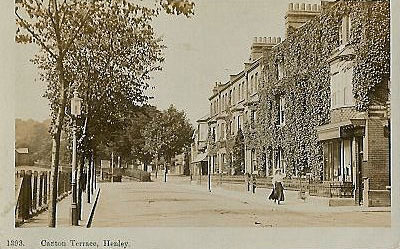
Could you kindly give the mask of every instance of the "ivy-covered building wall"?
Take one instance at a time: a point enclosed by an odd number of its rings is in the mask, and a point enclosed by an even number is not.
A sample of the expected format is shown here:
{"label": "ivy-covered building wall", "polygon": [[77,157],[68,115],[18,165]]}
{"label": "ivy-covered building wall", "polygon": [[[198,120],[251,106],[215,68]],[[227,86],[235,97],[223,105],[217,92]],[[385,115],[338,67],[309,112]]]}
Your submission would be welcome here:
{"label": "ivy-covered building wall", "polygon": [[[326,125],[340,118],[344,111],[349,113],[349,120],[358,115],[364,115],[368,118],[370,106],[380,106],[385,109],[387,99],[390,64],[390,36],[389,1],[338,1],[324,7],[320,15],[312,19],[296,30],[292,30],[287,38],[262,57],[262,87],[259,91],[259,101],[257,105],[256,120],[254,128],[247,122],[244,129],[245,143],[247,148],[255,148],[257,153],[259,172],[263,172],[267,175],[273,175],[273,169],[281,167],[288,177],[310,174],[314,180],[323,180],[323,167],[324,163],[322,143],[318,137],[318,127]],[[331,83],[332,73],[332,58],[335,54],[342,61],[349,66],[342,71],[351,70],[351,84],[349,104],[341,108],[333,108]],[[343,29],[343,25],[347,25],[348,33]]]}

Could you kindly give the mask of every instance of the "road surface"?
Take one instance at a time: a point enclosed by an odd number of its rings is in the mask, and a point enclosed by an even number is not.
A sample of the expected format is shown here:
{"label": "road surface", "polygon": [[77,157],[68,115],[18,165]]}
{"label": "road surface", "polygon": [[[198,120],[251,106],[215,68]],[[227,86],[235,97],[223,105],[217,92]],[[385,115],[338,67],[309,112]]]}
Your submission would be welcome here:
{"label": "road surface", "polygon": [[254,195],[241,191],[236,191],[215,187],[211,194],[204,185],[200,186],[194,182],[190,183],[174,182],[173,179],[166,183],[157,181],[148,183],[140,182],[102,183],[100,197],[95,213],[92,227],[221,227],[332,227],[339,226],[362,227],[375,226],[390,227],[390,212],[384,211],[365,212],[359,207],[328,207],[317,204],[303,203],[288,193],[286,202],[279,206],[273,202],[265,200],[265,195],[268,190],[260,190]]}

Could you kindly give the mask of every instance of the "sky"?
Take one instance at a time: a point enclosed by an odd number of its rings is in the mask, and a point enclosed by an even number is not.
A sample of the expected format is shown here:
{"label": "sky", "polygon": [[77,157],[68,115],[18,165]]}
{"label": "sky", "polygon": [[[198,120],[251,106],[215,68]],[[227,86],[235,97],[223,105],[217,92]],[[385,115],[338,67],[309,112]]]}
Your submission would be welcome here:
{"label": "sky", "polygon": [[[250,47],[254,37],[284,37],[285,31],[285,14],[291,1],[287,0],[195,0],[195,15],[190,18],[162,13],[153,24],[159,36],[163,37],[164,43],[167,47],[164,52],[165,60],[163,64],[163,71],[154,73],[150,83],[155,88],[147,92],[155,98],[149,102],[161,109],[165,109],[173,103],[179,110],[184,110],[192,123],[207,114],[209,110],[208,98],[211,94],[215,82],[225,82],[229,80],[229,74],[236,74],[242,70],[250,55]],[[15,67],[16,73],[15,96],[15,118],[27,119],[31,118],[40,121],[49,118],[49,108],[48,101],[42,97],[46,84],[38,80],[37,69],[29,60],[35,54],[35,48],[30,45],[17,45]],[[315,0],[304,0],[305,3],[319,3]]]}

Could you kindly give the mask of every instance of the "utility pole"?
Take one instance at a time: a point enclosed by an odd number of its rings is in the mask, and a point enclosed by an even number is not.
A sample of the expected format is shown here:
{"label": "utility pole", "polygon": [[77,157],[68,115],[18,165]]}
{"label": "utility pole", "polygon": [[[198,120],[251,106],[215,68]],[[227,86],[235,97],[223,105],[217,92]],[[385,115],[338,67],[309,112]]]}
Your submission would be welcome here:
{"label": "utility pole", "polygon": [[164,177],[164,182],[167,182],[167,173],[168,169],[167,168],[167,163],[164,163],[165,172]]}
{"label": "utility pole", "polygon": [[114,154],[112,150],[111,157],[111,183],[113,183],[114,169]]}
{"label": "utility pole", "polygon": [[212,157],[210,157],[208,165],[208,189],[210,193],[211,191],[211,165]]}

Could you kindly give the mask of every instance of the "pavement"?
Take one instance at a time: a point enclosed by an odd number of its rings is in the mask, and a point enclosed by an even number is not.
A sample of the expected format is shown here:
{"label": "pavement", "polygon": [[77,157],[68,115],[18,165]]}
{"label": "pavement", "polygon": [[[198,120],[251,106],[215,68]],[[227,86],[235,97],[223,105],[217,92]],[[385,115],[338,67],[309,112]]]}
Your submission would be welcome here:
{"label": "pavement", "polygon": [[[371,212],[391,212],[391,207],[368,207],[355,205],[351,206],[329,206],[329,198],[315,196],[311,196],[306,193],[305,199],[300,199],[298,195],[298,191],[284,190],[285,197],[285,201],[278,205],[283,209],[290,209],[295,211],[310,212],[318,211],[319,212]],[[237,184],[230,184],[226,183],[218,184],[213,183],[211,188],[213,194],[229,196],[232,198],[236,198],[240,199],[245,198],[250,198],[249,200],[265,204],[271,206],[278,206],[277,204],[267,199],[272,190],[268,188],[256,188],[256,193],[250,193],[245,185]],[[171,184],[177,184],[185,187],[185,185],[203,192],[205,188],[208,192],[207,182],[204,181],[200,184],[194,177],[191,182],[189,176],[171,175],[169,178]],[[156,181],[160,181],[160,179],[151,179]],[[236,193],[240,191],[240,194]]]}
{"label": "pavement", "polygon": [[208,191],[206,183],[200,185],[195,181],[190,181],[190,177],[168,176],[166,184],[161,176],[152,182],[140,182],[100,183],[101,193],[94,217],[92,227],[339,227],[390,227],[390,209],[366,209],[358,206],[332,207],[323,204],[324,199],[311,197],[307,197],[305,201],[298,199],[296,191],[285,191],[286,199],[280,206],[266,199],[270,189],[257,189],[256,195],[243,190],[243,186],[231,184],[224,184],[212,187],[212,192]]}
{"label": "pavement", "polygon": [[[71,227],[71,200],[72,196],[71,194],[58,202],[57,207],[57,220],[56,227]],[[83,227],[86,228],[93,206],[98,189],[95,191],[95,195],[92,196],[91,203],[87,203],[87,194],[84,192],[82,195],[82,220],[79,221],[79,227]],[[49,213],[47,209],[38,215],[30,219],[19,227],[20,228],[48,227],[48,219]]]}

